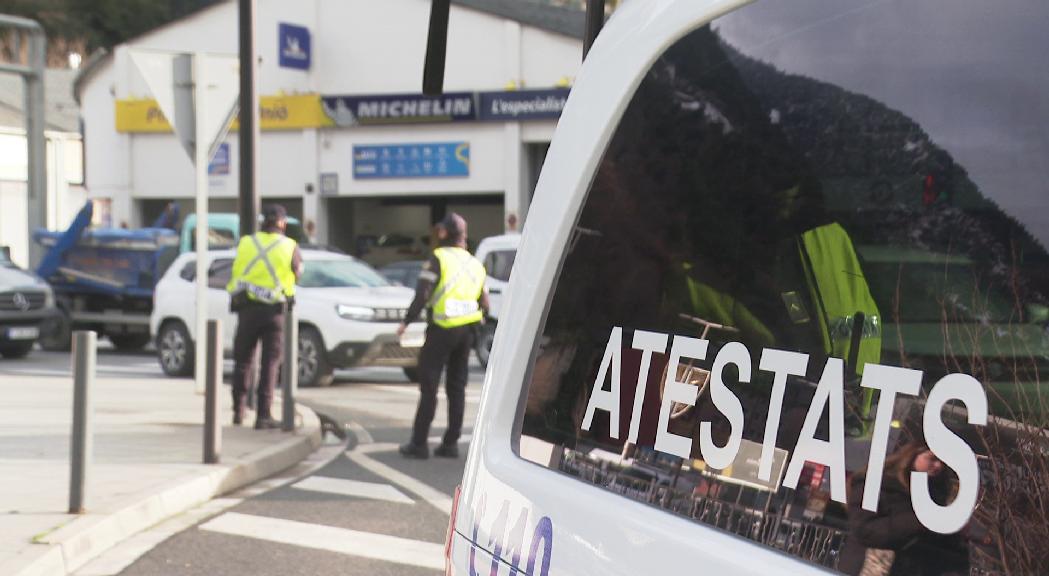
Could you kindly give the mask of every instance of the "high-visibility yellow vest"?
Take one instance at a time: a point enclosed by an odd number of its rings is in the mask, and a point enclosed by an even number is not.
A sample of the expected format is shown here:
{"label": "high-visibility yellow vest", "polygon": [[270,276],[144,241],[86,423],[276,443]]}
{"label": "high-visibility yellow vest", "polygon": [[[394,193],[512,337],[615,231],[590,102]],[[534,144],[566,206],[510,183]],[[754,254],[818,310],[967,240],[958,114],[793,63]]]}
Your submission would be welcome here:
{"label": "high-visibility yellow vest", "polygon": [[280,303],[295,295],[296,278],[292,263],[297,242],[279,233],[259,232],[252,236],[242,237],[239,242],[231,276],[227,289],[231,294],[242,290],[247,292],[249,298],[255,301],[269,304]]}
{"label": "high-visibility yellow vest", "polygon": [[434,289],[430,302],[433,314],[433,321],[442,328],[452,328],[479,322],[484,318],[478,302],[483,289],[486,272],[483,265],[466,250],[458,247],[444,247],[435,249],[434,253],[440,264],[441,277]]}
{"label": "high-visibility yellow vest", "polygon": [[[854,353],[857,361],[856,374],[862,374],[865,363],[879,363],[881,351],[881,319],[878,307],[871,294],[850,237],[840,224],[833,223],[812,229],[802,234],[800,243],[801,261],[808,281],[812,299],[817,309],[820,330],[825,350],[831,356],[847,359]],[[863,313],[864,319],[861,327],[858,351],[851,350],[856,313]]]}

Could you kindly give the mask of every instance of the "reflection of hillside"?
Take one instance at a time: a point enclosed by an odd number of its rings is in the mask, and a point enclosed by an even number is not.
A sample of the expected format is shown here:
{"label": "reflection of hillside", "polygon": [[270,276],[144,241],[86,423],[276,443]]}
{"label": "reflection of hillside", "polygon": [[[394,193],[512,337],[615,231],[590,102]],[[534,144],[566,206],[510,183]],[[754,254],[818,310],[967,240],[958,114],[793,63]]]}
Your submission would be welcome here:
{"label": "reflection of hillside", "polygon": [[[922,127],[905,114],[871,98],[822,81],[783,72],[766,63],[747,57],[722,41],[727,58],[789,142],[796,148],[819,178],[827,211],[868,240],[886,244],[965,254],[979,263],[982,271],[1004,284],[1015,281],[1016,263],[1025,261],[1025,271],[1049,268],[1049,255],[1019,221],[1003,212],[992,199],[985,195],[945,150],[936,145]],[[1042,295],[1048,278],[1028,278],[1028,288]],[[1032,261],[1044,264],[1031,266]]]}

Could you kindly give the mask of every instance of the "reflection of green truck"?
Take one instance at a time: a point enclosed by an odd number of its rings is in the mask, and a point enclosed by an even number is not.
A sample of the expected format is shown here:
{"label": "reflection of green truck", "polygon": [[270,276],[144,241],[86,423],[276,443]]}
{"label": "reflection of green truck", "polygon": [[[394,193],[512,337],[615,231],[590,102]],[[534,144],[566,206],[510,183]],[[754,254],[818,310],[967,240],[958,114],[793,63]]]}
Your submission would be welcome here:
{"label": "reflection of green truck", "polygon": [[1049,375],[1049,337],[1045,328],[1049,320],[1049,307],[1040,302],[1024,302],[1021,294],[1014,295],[978,267],[975,261],[965,255],[951,255],[923,250],[885,246],[857,246],[871,291],[883,313],[882,349],[886,362],[921,370],[927,375],[923,385],[928,389],[939,377],[954,372],[971,373],[988,388],[992,411],[999,414],[1030,413],[1038,401],[1037,392],[1041,375]]}

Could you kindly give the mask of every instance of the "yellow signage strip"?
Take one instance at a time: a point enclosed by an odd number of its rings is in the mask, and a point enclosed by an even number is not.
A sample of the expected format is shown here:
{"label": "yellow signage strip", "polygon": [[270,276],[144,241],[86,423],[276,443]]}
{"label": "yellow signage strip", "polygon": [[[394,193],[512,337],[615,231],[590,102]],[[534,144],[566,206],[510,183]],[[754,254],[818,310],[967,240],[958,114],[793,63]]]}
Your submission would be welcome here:
{"label": "yellow signage strip", "polygon": [[[321,105],[320,94],[304,94],[285,96],[264,96],[260,98],[260,130],[296,130],[327,127],[334,126],[334,122],[325,114]],[[126,99],[116,101],[116,130],[121,133],[168,133],[173,130],[154,99]],[[231,125],[231,130],[237,130],[239,123],[235,118]]]}
{"label": "yellow signage strip", "polygon": [[116,130],[121,133],[164,133],[171,132],[172,128],[155,100],[149,99],[116,100]]}

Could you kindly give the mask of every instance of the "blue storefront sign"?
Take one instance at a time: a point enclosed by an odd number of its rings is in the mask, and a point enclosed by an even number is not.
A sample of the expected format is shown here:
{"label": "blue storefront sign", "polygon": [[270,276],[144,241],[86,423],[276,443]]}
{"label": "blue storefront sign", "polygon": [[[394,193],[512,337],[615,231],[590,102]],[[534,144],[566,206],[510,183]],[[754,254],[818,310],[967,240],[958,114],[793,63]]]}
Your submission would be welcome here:
{"label": "blue storefront sign", "polygon": [[479,94],[479,119],[485,121],[513,121],[555,119],[559,118],[567,100],[570,91],[569,87],[556,89],[528,90],[505,92],[485,92]]}
{"label": "blue storefront sign", "polygon": [[355,179],[431,178],[438,177],[464,177],[469,175],[470,145],[466,142],[437,143],[380,145],[354,145],[353,150],[353,174]]}
{"label": "blue storefront sign", "polygon": [[293,68],[303,70],[309,70],[311,62],[311,40],[309,28],[285,23],[278,23],[278,39],[279,67]]}
{"label": "blue storefront sign", "polygon": [[469,92],[447,93],[438,97],[429,97],[418,94],[370,95],[362,96],[326,96],[322,98],[322,105],[325,112],[337,126],[344,127],[360,125],[428,123],[471,121],[476,120],[477,116],[474,94]]}
{"label": "blue storefront sign", "polygon": [[221,143],[216,150],[208,165],[208,176],[227,175],[230,173],[230,149],[228,143]]}

